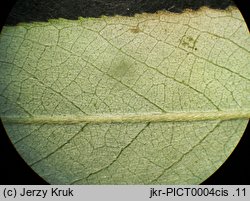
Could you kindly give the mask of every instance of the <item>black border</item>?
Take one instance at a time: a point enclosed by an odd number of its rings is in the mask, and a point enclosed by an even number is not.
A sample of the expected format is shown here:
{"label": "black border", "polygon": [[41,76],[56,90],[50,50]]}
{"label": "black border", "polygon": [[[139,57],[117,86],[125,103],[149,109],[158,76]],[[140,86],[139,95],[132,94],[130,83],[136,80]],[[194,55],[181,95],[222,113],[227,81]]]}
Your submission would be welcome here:
{"label": "black border", "polygon": [[[33,185],[44,185],[49,184],[39,176],[28,166],[17,152],[12,144],[9,139],[5,131],[1,122],[0,123],[0,184]],[[250,151],[250,124],[249,122],[247,128],[243,136],[238,145],[234,151],[222,166],[210,177],[201,184],[205,185],[228,185],[226,184],[243,185],[250,184],[250,164],[248,163]],[[0,2],[1,22],[1,28],[4,23],[7,16],[15,2],[15,0],[6,0]],[[249,8],[246,1],[239,0],[235,0],[236,4],[240,10],[248,25],[249,30],[250,28],[250,12],[246,9]]]}

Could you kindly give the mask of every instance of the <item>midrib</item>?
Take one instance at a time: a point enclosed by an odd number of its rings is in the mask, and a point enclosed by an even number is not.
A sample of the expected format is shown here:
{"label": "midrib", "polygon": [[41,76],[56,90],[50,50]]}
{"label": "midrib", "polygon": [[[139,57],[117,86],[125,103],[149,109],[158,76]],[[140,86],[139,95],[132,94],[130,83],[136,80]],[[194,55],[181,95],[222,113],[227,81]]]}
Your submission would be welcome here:
{"label": "midrib", "polygon": [[21,116],[1,116],[1,118],[4,123],[19,124],[70,124],[87,123],[91,124],[114,123],[125,123],[148,122],[171,122],[194,121],[219,120],[245,119],[250,119],[250,111],[210,111],[208,112],[181,112],[159,113],[149,113],[127,114],[111,114],[89,115],[55,115],[51,116],[47,115],[41,115],[29,117]]}

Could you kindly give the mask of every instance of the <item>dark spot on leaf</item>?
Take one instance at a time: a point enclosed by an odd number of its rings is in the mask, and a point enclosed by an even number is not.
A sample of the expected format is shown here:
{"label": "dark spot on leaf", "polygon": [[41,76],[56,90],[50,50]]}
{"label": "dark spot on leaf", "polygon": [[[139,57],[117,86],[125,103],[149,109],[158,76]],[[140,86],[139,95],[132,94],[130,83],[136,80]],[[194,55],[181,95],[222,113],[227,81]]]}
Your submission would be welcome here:
{"label": "dark spot on leaf", "polygon": [[139,27],[140,26],[136,26],[129,29],[132,33],[137,33],[141,32],[141,31]]}

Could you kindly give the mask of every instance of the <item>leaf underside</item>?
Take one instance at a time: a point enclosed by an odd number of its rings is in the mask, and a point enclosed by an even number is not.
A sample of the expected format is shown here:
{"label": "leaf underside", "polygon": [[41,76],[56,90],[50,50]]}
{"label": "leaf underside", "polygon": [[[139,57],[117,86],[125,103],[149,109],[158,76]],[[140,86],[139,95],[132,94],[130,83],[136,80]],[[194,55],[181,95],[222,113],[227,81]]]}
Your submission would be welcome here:
{"label": "leaf underside", "polygon": [[[240,140],[247,124],[250,112],[250,37],[244,21],[238,9],[232,7],[223,11],[202,8],[198,11],[186,11],[180,14],[161,12],[154,14],[142,14],[131,17],[80,18],[74,21],[62,19],[52,20],[48,22],[22,23],[16,26],[4,26],[0,38],[0,114],[8,134],[19,153],[32,168],[49,183],[56,184],[199,184],[211,175],[227,158]],[[189,118],[180,120],[178,115]],[[119,121],[112,121],[108,118],[119,119]],[[166,119],[156,120],[159,116]],[[227,114],[231,118],[224,118]],[[103,122],[98,122],[99,117]]]}

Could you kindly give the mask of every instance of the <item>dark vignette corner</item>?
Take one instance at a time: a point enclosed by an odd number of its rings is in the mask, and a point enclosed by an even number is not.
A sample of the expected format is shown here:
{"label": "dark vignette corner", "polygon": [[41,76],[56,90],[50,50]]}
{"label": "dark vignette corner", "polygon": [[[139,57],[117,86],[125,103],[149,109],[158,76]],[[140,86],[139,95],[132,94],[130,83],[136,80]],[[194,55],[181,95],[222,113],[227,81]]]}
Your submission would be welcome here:
{"label": "dark vignette corner", "polygon": [[201,184],[204,185],[249,185],[250,183],[250,175],[249,168],[250,170],[250,165],[248,162],[249,155],[250,149],[250,121],[249,121],[246,129],[240,141],[233,152],[229,157],[217,171]]}
{"label": "dark vignette corner", "polygon": [[34,184],[39,185],[39,184],[44,185],[49,184],[45,181],[32,170],[21,157],[16,150],[10,140],[5,131],[1,120],[0,122],[0,160],[1,164],[0,179],[0,185],[14,185],[12,184],[21,185],[30,185]]}

